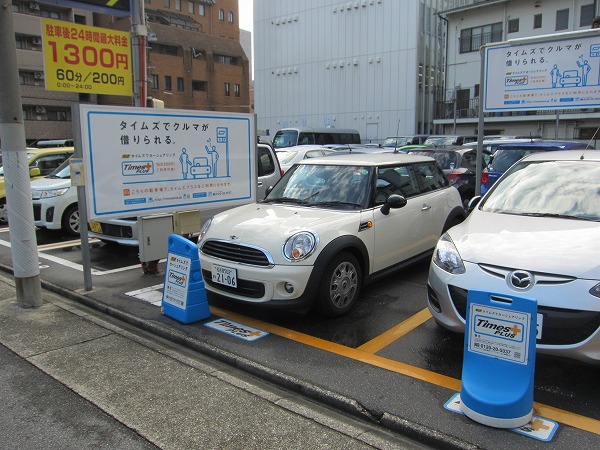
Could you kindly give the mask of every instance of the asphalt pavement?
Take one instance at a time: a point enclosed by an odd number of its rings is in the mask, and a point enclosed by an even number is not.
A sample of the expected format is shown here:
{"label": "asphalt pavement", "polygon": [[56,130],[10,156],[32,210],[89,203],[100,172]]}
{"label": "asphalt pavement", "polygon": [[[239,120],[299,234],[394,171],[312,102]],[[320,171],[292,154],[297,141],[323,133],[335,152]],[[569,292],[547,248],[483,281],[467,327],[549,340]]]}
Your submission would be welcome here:
{"label": "asphalt pavement", "polygon": [[[163,275],[144,275],[137,262],[115,248],[107,253],[110,259],[121,261],[117,270],[99,255],[94,256],[93,290],[83,290],[80,267],[65,258],[77,259],[77,245],[40,253],[41,280],[44,291],[44,306],[28,311],[16,306],[10,254],[0,251],[0,358],[15,362],[0,365],[0,435],[16,440],[10,448],[148,448],[279,448],[429,448],[462,449],[508,447],[517,450],[560,448],[600,449],[596,399],[598,395],[595,367],[577,366],[577,382],[586,384],[588,395],[577,404],[579,414],[553,406],[553,395],[572,396],[569,385],[548,383],[537,393],[534,414],[559,422],[549,442],[511,430],[488,428],[450,409],[460,388],[460,373],[442,374],[432,370],[448,358],[454,368],[461,357],[442,346],[427,350],[415,343],[437,336],[441,339],[461,339],[441,334],[429,320],[409,334],[410,338],[394,340],[380,349],[353,345],[367,341],[373,343],[372,336],[362,336],[352,320],[372,316],[372,307],[382,298],[394,299],[387,314],[406,309],[408,296],[423,297],[422,269],[379,285],[376,292],[364,291],[369,298],[352,316],[333,321],[275,311],[261,313],[262,321],[253,318],[249,308],[210,300],[211,318],[185,325],[161,313]],[[250,342],[211,328],[210,323],[224,319],[267,332],[266,337]],[[328,340],[294,329],[299,320],[336,332],[335,339]],[[62,386],[71,396],[57,390],[48,402],[34,392]],[[116,447],[102,437],[102,431],[113,429],[122,444]],[[31,367],[40,381],[27,382],[20,374],[23,366]],[[566,365],[543,365],[543,371],[556,370]],[[396,359],[394,352],[402,346],[402,359]]]}
{"label": "asphalt pavement", "polygon": [[69,299],[44,290],[42,307],[22,308],[17,302],[14,281],[9,274],[0,274],[0,434],[4,449],[198,449],[298,449],[429,448],[424,445],[320,405],[292,392],[275,387],[232,367],[141,330]]}

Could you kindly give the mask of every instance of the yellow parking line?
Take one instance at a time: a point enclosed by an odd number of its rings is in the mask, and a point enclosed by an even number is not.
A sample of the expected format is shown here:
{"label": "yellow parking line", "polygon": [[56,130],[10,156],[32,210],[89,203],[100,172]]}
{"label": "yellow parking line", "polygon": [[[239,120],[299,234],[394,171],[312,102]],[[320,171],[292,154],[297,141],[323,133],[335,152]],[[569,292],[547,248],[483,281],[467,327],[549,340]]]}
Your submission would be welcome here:
{"label": "yellow parking line", "polygon": [[[383,341],[375,339],[356,349],[331,342],[289,329],[231,312],[218,307],[210,306],[211,313],[218,316],[246,324],[282,337],[381,368],[458,392],[460,393],[461,381],[438,373],[381,357],[359,348],[366,346],[371,350],[378,347]],[[600,421],[539,403],[535,402],[534,407],[536,413],[545,418],[589,432],[600,435]],[[400,325],[407,324],[401,329],[395,333],[398,338],[400,333],[404,334],[414,328],[414,323],[427,320],[425,310],[416,314],[418,318],[413,321],[409,319]],[[386,339],[393,342],[391,338],[396,327],[383,334],[389,334]],[[377,340],[377,344],[367,345]]]}
{"label": "yellow parking line", "polygon": [[431,318],[432,316],[428,309],[426,308],[415,314],[408,319],[373,339],[358,347],[357,350],[364,351],[370,353],[376,353],[406,334],[419,326]]}

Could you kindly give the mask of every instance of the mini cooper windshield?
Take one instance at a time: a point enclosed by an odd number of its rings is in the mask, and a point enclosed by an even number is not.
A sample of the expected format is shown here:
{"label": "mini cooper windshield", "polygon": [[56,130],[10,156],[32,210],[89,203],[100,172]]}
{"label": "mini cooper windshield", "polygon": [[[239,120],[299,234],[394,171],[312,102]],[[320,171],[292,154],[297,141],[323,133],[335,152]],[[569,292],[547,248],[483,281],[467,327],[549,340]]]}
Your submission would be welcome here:
{"label": "mini cooper windshield", "polygon": [[264,202],[272,202],[291,203],[313,207],[323,207],[339,209],[363,209],[367,207],[369,200],[370,184],[372,169],[360,166],[314,165],[307,164],[296,166],[285,174],[281,180],[265,198]]}
{"label": "mini cooper windshield", "polygon": [[600,164],[596,161],[559,161],[525,162],[520,163],[511,169],[505,176],[502,182],[496,184],[493,189],[480,207],[482,211],[497,213],[545,217],[565,218],[579,220],[600,221]]}

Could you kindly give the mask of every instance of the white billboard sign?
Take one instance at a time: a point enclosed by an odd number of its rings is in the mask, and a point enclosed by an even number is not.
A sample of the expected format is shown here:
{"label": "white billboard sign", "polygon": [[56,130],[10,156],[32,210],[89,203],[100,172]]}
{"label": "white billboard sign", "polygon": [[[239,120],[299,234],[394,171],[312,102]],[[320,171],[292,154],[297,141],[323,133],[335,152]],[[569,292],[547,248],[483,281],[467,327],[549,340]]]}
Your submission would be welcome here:
{"label": "white billboard sign", "polygon": [[591,108],[600,107],[600,34],[595,30],[589,30],[584,33],[565,33],[561,35],[541,37],[540,40],[519,43],[515,41],[486,48],[484,112],[529,110]]}
{"label": "white billboard sign", "polygon": [[104,106],[83,104],[79,106],[87,202],[89,219],[103,219],[196,209],[202,210],[217,206],[233,206],[254,201],[256,183],[254,121],[254,115],[200,111]]}

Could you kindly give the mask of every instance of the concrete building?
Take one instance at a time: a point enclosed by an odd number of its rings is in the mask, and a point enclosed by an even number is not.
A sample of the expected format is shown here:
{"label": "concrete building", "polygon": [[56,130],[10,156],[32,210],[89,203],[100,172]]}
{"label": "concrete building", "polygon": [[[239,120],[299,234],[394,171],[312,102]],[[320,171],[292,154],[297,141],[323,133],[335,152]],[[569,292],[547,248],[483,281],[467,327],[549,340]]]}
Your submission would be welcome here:
{"label": "concrete building", "polygon": [[258,130],[269,130],[271,138],[278,129],[293,126],[329,127],[358,129],[364,142],[377,142],[391,135],[433,133],[434,97],[443,93],[444,21],[435,13],[448,8],[448,0],[309,0],[301,2],[290,0],[254,0],[254,44],[255,108]]}
{"label": "concrete building", "polygon": [[[143,0],[150,39],[147,56],[147,96],[163,101],[166,108],[210,110],[232,112],[250,112],[250,70],[248,60],[240,43],[238,0]],[[20,78],[26,137],[28,143],[38,139],[72,138],[71,104],[79,102],[133,106],[133,97],[81,94],[46,90],[44,84],[44,66],[41,33],[41,19],[47,18],[130,32],[131,22],[128,16],[123,18],[77,9],[58,6],[54,0],[29,1],[13,0],[12,4],[17,52],[17,62]]]}
{"label": "concrete building", "polygon": [[[435,124],[439,133],[456,134],[477,134],[479,107],[480,68],[481,62],[479,47],[484,44],[534,36],[542,36],[565,32],[589,29],[595,16],[599,15],[599,6],[595,0],[459,0],[449,2],[449,8],[439,14],[447,21],[446,84],[445,94],[437,103]],[[538,134],[545,138],[590,140],[596,133],[600,117],[600,109],[568,109],[564,110],[537,110],[494,113],[485,113],[485,134],[531,135]]]}

